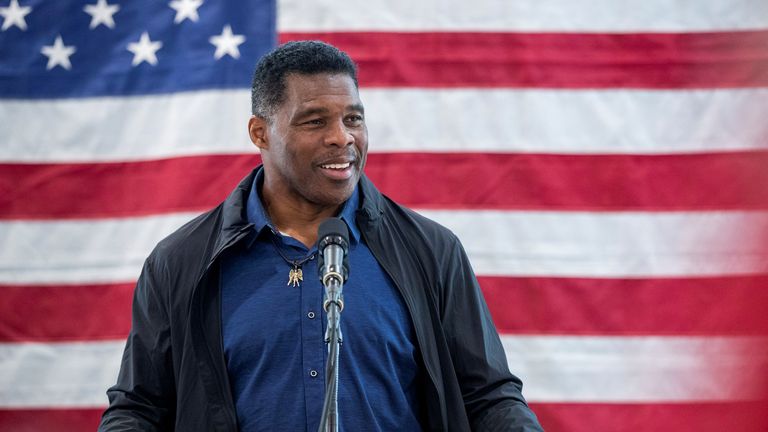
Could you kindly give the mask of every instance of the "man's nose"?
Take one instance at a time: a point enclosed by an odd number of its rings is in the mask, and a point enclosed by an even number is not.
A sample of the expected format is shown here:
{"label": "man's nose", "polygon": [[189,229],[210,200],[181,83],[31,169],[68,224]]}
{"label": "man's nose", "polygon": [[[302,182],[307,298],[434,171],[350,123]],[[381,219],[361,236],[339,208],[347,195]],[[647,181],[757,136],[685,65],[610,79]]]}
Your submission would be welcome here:
{"label": "man's nose", "polygon": [[325,141],[326,145],[331,145],[343,147],[353,144],[355,140],[355,138],[348,127],[344,123],[343,118],[338,121],[330,122]]}

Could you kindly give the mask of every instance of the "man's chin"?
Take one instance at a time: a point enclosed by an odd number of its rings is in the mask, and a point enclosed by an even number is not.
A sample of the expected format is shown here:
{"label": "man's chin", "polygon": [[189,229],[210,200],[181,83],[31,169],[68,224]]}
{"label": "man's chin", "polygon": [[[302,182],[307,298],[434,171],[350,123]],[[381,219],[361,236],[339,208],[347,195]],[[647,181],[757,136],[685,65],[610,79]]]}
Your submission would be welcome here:
{"label": "man's chin", "polygon": [[349,184],[345,184],[344,187],[339,188],[335,188],[332,190],[325,189],[325,190],[317,194],[317,203],[324,207],[329,207],[342,205],[344,203],[350,198],[355,188],[355,183],[349,182]]}

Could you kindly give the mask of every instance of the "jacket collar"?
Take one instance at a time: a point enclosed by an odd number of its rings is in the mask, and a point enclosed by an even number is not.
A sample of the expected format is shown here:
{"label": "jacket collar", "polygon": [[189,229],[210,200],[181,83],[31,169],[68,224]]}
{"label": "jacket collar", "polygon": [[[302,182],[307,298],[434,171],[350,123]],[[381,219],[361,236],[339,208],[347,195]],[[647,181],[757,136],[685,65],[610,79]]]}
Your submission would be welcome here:
{"label": "jacket collar", "polygon": [[213,257],[217,256],[221,251],[242,235],[245,230],[252,225],[248,223],[246,211],[247,198],[257,172],[259,168],[256,168],[247,175],[228,196],[221,205],[221,228],[214,249]]}
{"label": "jacket collar", "polygon": [[367,219],[372,222],[377,222],[383,213],[385,197],[378,190],[364,173],[360,179],[358,186],[361,192],[361,198],[362,202],[359,212]]}

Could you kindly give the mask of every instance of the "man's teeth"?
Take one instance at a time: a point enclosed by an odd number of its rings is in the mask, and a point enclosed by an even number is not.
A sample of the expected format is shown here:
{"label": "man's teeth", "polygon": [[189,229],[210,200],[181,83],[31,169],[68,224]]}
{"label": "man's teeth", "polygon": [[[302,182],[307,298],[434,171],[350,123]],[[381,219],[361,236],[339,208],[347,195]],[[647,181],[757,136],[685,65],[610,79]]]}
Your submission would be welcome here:
{"label": "man's teeth", "polygon": [[341,164],[329,164],[321,165],[322,168],[327,169],[345,169],[350,166],[350,163],[345,163]]}

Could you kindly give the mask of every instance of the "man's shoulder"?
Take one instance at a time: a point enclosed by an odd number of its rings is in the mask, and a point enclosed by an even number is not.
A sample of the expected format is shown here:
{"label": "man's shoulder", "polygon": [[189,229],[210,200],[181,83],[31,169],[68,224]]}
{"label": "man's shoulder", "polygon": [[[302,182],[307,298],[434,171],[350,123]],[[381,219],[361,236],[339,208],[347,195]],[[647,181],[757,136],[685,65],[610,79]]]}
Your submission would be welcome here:
{"label": "man's shoulder", "polygon": [[423,241],[428,247],[437,246],[441,244],[458,242],[457,238],[451,230],[438,222],[420,213],[397,202],[379,191],[369,179],[363,178],[361,182],[364,198],[363,210],[373,218],[382,217],[387,228],[403,234],[403,238],[411,241]]}
{"label": "man's shoulder", "polygon": [[197,256],[201,255],[206,249],[206,245],[216,236],[212,235],[221,227],[221,205],[216,207],[197,216],[185,223],[170,234],[158,242],[151,255],[152,258],[165,261],[175,261],[180,258],[186,257],[191,254]]}
{"label": "man's shoulder", "polygon": [[174,270],[178,270],[189,273],[206,264],[221,240],[236,227],[246,223],[242,215],[242,210],[253,179],[258,168],[252,171],[245,177],[223,202],[212,209],[195,217],[158,242],[148,259]]}
{"label": "man's shoulder", "polygon": [[384,213],[386,218],[400,229],[410,238],[421,238],[426,242],[438,246],[457,243],[459,238],[447,227],[425,215],[417,211],[396,202],[388,198]]}

